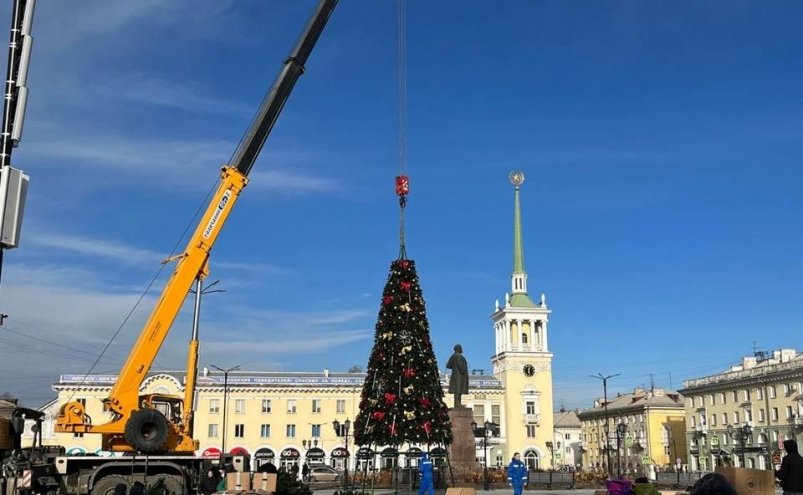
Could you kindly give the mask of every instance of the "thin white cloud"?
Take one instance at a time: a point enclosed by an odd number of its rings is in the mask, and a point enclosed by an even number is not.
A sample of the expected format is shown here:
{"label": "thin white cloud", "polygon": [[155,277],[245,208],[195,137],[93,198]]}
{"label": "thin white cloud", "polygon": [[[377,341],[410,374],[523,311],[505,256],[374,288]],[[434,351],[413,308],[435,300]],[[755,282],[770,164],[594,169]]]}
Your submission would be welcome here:
{"label": "thin white cloud", "polygon": [[250,184],[255,187],[275,192],[279,192],[290,195],[294,195],[317,192],[322,192],[335,191],[341,188],[341,183],[337,180],[329,178],[292,173],[284,170],[270,170],[263,172],[255,172],[250,175]]}
{"label": "thin white cloud", "polygon": [[[230,157],[222,154],[221,150],[235,150],[235,143],[227,141],[210,139],[190,140],[127,139],[111,136],[97,138],[89,142],[81,139],[64,139],[46,140],[26,150],[26,159],[38,161],[44,167],[54,163],[72,163],[79,167],[99,170],[108,174],[111,169],[115,173],[110,177],[106,174],[95,186],[107,188],[113,180],[130,187],[132,175],[151,178],[157,174],[163,179],[159,181],[141,181],[146,187],[161,186],[167,188],[194,188],[213,185],[217,175],[216,170]],[[262,172],[256,171],[250,174],[249,187],[270,191],[276,194],[293,195],[338,191],[343,188],[341,181],[326,177],[289,171],[267,164],[263,165],[274,169]],[[271,162],[295,162],[299,160],[315,160],[308,152],[274,152],[266,159]]]}
{"label": "thin white cloud", "polygon": [[344,331],[305,333],[302,337],[297,335],[280,339],[225,341],[209,342],[206,348],[211,356],[240,356],[247,359],[257,356],[292,355],[301,355],[325,352],[340,346],[372,338],[373,332],[366,330],[348,330]]}
{"label": "thin white cloud", "polygon": [[150,265],[154,266],[165,258],[165,254],[149,250],[136,248],[120,242],[107,240],[91,237],[83,237],[65,234],[49,233],[35,231],[26,236],[26,243],[37,247],[58,249],[60,251],[67,251],[89,257],[98,257],[112,260],[132,265]]}

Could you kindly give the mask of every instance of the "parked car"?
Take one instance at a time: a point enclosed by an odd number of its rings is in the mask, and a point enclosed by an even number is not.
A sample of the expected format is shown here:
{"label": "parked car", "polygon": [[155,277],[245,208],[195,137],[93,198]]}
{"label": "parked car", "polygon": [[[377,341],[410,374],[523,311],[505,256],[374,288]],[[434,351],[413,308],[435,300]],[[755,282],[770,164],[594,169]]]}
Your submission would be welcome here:
{"label": "parked car", "polygon": [[310,470],[309,477],[309,481],[313,482],[320,481],[339,481],[340,477],[340,472],[331,467],[327,466],[313,466]]}

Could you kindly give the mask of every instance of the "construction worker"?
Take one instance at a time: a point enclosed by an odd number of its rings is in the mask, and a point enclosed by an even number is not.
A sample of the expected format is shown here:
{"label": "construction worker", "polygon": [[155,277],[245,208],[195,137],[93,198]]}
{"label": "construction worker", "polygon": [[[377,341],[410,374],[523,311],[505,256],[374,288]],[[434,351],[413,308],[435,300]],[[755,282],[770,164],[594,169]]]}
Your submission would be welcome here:
{"label": "construction worker", "polygon": [[513,456],[513,458],[508,467],[508,484],[513,487],[513,495],[521,495],[524,488],[528,482],[528,469],[520,459],[517,451]]}
{"label": "construction worker", "polygon": [[428,454],[429,453],[423,452],[419,464],[419,471],[421,475],[421,481],[418,494],[422,495],[428,491],[430,495],[434,495],[433,482],[433,463]]}

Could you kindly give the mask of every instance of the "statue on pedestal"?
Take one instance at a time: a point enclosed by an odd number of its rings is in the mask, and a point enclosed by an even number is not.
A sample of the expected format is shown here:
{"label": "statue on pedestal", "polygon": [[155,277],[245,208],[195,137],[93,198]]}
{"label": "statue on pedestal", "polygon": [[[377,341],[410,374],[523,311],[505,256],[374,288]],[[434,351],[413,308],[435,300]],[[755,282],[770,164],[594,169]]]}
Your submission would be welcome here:
{"label": "statue on pedestal", "polygon": [[454,352],[447,362],[446,367],[452,371],[450,378],[448,392],[454,394],[454,409],[464,408],[461,402],[461,396],[468,393],[468,369],[467,362],[462,353],[462,346],[458,344],[454,346]]}

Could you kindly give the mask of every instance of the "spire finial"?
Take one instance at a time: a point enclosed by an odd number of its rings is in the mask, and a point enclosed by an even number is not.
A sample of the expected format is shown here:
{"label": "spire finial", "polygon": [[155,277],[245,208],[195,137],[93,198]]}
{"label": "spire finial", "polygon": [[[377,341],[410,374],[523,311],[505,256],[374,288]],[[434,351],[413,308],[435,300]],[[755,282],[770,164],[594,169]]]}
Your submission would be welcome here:
{"label": "spire finial", "polygon": [[523,246],[521,223],[521,217],[519,195],[519,190],[525,179],[524,173],[520,170],[516,170],[511,172],[509,176],[510,181],[514,186],[514,265],[513,274],[521,274],[525,273],[524,265]]}

